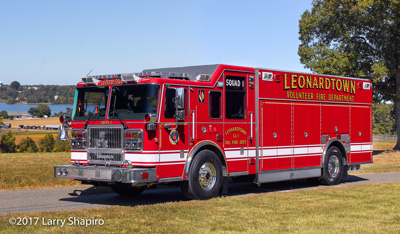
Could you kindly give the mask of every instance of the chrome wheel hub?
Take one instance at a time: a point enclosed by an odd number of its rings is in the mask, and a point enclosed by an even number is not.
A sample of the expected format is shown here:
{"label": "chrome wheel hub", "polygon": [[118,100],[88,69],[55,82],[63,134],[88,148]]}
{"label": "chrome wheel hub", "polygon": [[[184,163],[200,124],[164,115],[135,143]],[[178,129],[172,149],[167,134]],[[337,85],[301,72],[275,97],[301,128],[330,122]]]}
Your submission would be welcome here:
{"label": "chrome wheel hub", "polygon": [[328,170],[329,178],[330,180],[334,180],[338,175],[340,170],[340,166],[338,157],[335,155],[333,155],[333,156],[329,158],[328,165]]}
{"label": "chrome wheel hub", "polygon": [[206,190],[211,190],[214,186],[216,182],[216,170],[214,166],[214,165],[209,162],[205,162],[200,168],[199,173],[199,182],[201,187]]}

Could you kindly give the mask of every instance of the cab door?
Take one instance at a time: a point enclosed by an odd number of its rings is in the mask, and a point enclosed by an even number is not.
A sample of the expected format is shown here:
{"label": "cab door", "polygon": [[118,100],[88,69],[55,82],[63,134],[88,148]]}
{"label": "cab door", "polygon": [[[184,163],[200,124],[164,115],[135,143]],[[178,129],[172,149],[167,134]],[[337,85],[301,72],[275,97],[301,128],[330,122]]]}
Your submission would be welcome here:
{"label": "cab door", "polygon": [[[172,86],[166,87],[164,85],[164,91],[163,104],[161,108],[160,116],[161,122],[159,132],[160,130],[160,134],[159,146],[160,150],[159,161],[159,165],[157,168],[157,175],[159,179],[176,177],[182,177],[188,150],[189,134],[188,121],[189,123],[188,102],[188,91],[187,87],[176,87]],[[177,116],[175,104],[177,91],[179,89],[183,89],[184,99],[181,114],[177,122]]]}
{"label": "cab door", "polygon": [[229,175],[243,175],[248,174],[249,170],[248,149],[248,140],[250,128],[248,124],[249,120],[248,110],[247,84],[248,77],[246,73],[228,72],[224,72],[224,90],[223,94],[224,104],[223,112],[224,128],[224,132],[223,134],[224,138],[223,142]]}

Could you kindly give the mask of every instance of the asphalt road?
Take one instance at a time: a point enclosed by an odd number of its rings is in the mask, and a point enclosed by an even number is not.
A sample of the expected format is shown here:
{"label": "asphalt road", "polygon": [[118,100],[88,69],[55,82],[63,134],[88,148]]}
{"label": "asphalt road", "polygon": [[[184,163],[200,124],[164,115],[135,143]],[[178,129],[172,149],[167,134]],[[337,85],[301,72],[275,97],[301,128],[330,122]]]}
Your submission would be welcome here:
{"label": "asphalt road", "polygon": [[[88,208],[115,206],[129,206],[131,207],[140,205],[186,201],[179,189],[176,187],[143,191],[141,196],[134,198],[125,198],[111,192],[107,189],[99,188],[95,188],[91,186],[82,186],[78,187],[70,187],[51,189],[38,189],[28,190],[6,191],[0,192],[0,214],[21,213],[50,211],[73,210]],[[240,196],[258,193],[266,193],[313,189],[325,186],[319,186],[311,185],[304,180],[297,180],[295,181],[263,184],[260,187],[252,183],[240,183],[230,184],[228,196]],[[371,184],[395,182],[400,182],[400,173],[380,173],[376,174],[369,174],[353,176],[349,176],[348,181],[337,186],[351,186],[365,184]],[[74,190],[83,190],[83,194],[91,194],[89,195],[71,196],[68,194],[74,192]]]}

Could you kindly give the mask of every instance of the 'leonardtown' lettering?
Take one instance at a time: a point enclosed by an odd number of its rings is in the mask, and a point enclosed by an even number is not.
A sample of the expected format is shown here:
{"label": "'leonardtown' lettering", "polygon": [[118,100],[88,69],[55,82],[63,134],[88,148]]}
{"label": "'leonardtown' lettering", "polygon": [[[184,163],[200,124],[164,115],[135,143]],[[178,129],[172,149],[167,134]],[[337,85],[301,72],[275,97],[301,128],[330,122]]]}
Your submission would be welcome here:
{"label": "'leonardtown' lettering", "polygon": [[356,94],[356,83],[355,81],[336,78],[327,78],[312,76],[304,76],[302,75],[290,74],[290,78],[288,78],[288,74],[284,73],[284,90],[295,90],[310,89],[329,90],[351,94]]}

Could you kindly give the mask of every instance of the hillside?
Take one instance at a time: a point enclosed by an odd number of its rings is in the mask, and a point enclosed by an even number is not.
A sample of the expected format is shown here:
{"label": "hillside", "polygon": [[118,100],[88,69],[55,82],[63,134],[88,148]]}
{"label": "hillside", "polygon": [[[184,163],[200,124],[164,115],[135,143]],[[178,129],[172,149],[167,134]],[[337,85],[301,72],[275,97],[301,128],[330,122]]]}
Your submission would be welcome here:
{"label": "hillside", "polygon": [[0,86],[0,102],[5,102],[9,104],[21,103],[28,104],[40,103],[63,104],[73,104],[75,86],[71,85],[20,85],[17,81],[13,81],[10,85],[4,85]]}

